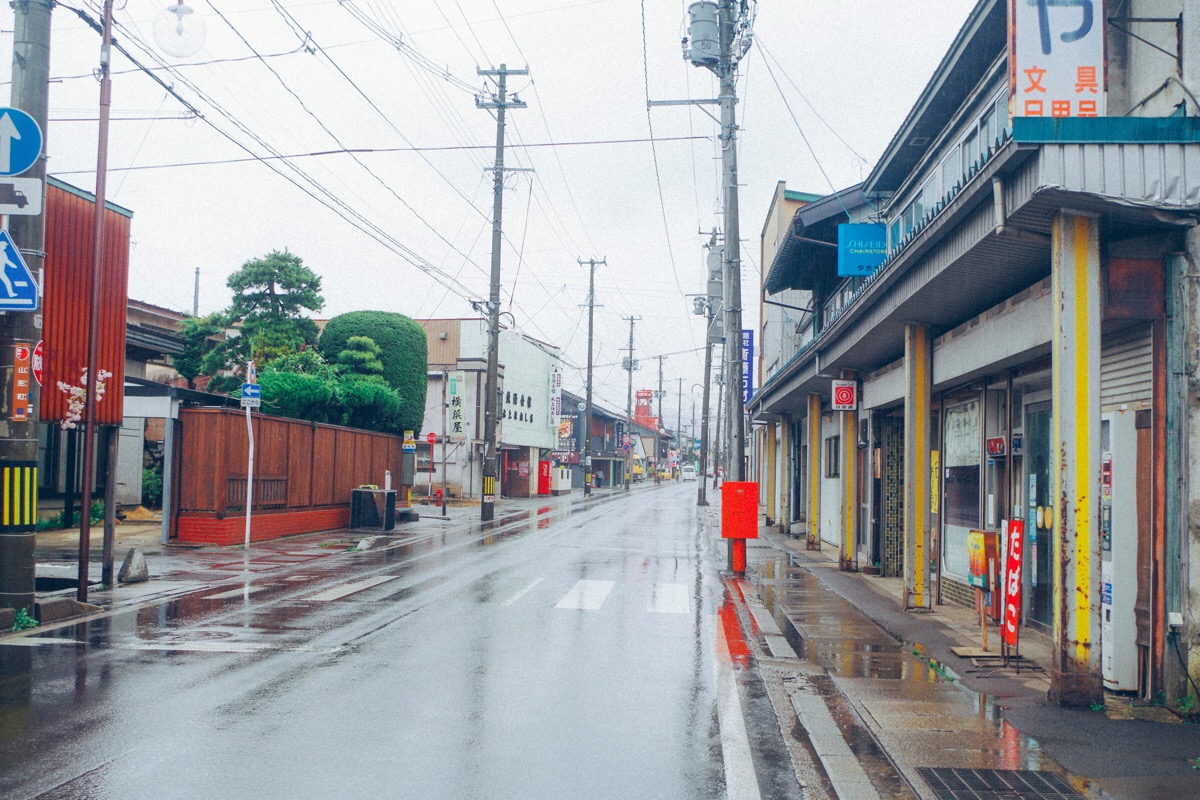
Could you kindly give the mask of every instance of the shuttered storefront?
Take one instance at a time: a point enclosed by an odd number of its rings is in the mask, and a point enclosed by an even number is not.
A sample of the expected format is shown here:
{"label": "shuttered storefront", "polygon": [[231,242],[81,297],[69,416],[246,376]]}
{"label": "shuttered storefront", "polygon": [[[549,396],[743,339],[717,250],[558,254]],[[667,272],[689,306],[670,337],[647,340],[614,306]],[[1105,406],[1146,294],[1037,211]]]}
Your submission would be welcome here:
{"label": "shuttered storefront", "polygon": [[1145,324],[1104,337],[1101,362],[1101,407],[1105,410],[1115,409],[1124,404],[1135,404],[1150,403],[1152,395],[1152,334],[1150,324]]}

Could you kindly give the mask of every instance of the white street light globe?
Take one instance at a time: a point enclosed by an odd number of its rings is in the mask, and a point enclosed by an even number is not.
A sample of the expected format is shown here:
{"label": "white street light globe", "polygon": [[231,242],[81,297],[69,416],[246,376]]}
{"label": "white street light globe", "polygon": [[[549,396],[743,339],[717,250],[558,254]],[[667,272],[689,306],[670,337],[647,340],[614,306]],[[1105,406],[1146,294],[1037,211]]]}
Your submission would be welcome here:
{"label": "white street light globe", "polygon": [[206,37],[206,26],[203,19],[181,0],[161,11],[155,19],[153,31],[154,39],[163,52],[175,58],[185,58],[193,56],[203,47]]}

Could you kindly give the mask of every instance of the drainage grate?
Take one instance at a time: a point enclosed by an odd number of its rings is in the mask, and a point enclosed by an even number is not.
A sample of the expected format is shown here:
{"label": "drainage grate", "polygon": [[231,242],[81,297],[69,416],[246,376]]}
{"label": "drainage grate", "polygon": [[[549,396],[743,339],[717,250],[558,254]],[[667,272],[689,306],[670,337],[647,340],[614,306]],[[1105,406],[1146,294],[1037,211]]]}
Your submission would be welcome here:
{"label": "drainage grate", "polygon": [[919,773],[935,792],[937,800],[1082,800],[1082,796],[1072,788],[1057,774],[1039,771],[939,768],[919,768]]}

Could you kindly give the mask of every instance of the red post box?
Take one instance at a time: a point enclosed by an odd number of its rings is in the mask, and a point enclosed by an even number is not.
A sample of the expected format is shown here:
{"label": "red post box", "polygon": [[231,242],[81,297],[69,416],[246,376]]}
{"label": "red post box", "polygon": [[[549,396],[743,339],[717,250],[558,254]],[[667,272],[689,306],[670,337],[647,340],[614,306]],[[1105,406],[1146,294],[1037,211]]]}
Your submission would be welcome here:
{"label": "red post box", "polygon": [[740,482],[726,481],[722,486],[721,536],[727,539],[753,539],[758,537],[758,482]]}

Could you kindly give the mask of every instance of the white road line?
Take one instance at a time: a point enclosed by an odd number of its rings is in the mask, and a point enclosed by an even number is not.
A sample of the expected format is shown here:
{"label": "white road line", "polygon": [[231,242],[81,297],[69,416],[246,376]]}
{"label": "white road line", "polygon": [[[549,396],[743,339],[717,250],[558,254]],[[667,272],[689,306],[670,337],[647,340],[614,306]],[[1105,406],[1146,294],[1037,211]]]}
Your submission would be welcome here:
{"label": "white road line", "polygon": [[669,583],[656,585],[653,591],[647,611],[653,613],[686,614],[691,611],[689,587],[685,584]]}
{"label": "white road line", "polygon": [[220,600],[246,596],[252,594],[262,591],[270,587],[272,585],[257,585],[253,586],[246,586],[212,595],[205,596],[203,599],[208,600]]}
{"label": "white road line", "polygon": [[502,604],[505,606],[511,606],[540,583],[542,582],[543,578],[538,578],[533,580]]}
{"label": "white road line", "polygon": [[718,618],[713,617],[717,633],[716,673],[717,711],[727,796],[731,800],[762,800],[754,766],[733,667],[723,626]]}
{"label": "white road line", "polygon": [[556,604],[555,608],[562,609],[599,610],[615,585],[615,581],[593,580],[579,580],[571,590]]}
{"label": "white road line", "polygon": [[327,602],[339,599],[374,586],[396,579],[400,576],[378,576],[347,582],[302,599],[306,601],[319,602]]}

